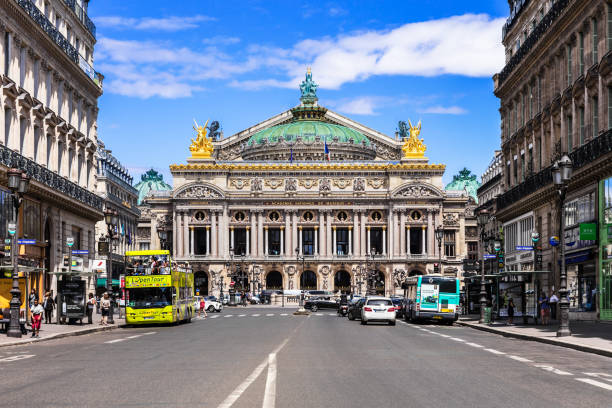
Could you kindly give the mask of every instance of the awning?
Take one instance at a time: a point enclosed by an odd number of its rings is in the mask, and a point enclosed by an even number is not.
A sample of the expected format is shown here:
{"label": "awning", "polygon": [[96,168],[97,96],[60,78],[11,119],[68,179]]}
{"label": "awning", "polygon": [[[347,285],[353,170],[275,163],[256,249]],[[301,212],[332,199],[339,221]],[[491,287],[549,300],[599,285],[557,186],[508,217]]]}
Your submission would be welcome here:
{"label": "awning", "polygon": [[[105,278],[98,278],[96,284],[97,287],[106,287],[107,285],[107,279]],[[120,280],[118,279],[112,279],[112,286],[117,286],[117,288],[120,284]]]}

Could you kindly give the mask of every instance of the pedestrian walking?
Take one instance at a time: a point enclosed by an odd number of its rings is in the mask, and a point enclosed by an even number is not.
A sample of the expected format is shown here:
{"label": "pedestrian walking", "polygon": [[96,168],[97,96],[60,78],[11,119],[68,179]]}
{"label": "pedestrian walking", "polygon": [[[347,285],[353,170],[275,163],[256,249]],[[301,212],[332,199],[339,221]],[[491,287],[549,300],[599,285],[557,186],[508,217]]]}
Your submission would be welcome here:
{"label": "pedestrian walking", "polygon": [[108,325],[107,321],[108,319],[110,308],[111,303],[108,292],[105,292],[103,296],[101,303],[102,318],[100,324],[101,325]]}
{"label": "pedestrian walking", "polygon": [[38,299],[35,299],[33,306],[31,310],[32,314],[32,337],[38,338],[44,311],[43,307],[39,304]]}
{"label": "pedestrian walking", "polygon": [[508,325],[513,325],[514,311],[515,306],[512,298],[509,298],[508,303],[507,311],[508,317]]}
{"label": "pedestrian walking", "polygon": [[246,307],[247,305],[247,300],[246,293],[243,291],[241,294],[241,300],[243,307]]}
{"label": "pedestrian walking", "polygon": [[93,319],[92,321],[94,307],[96,306],[96,300],[92,293],[89,293],[87,302],[87,306],[86,311],[88,320],[88,324],[93,324]]}
{"label": "pedestrian walking", "polygon": [[29,303],[28,302],[30,309],[32,309],[34,305],[34,301],[37,300],[38,300],[38,296],[34,288],[32,288],[31,292],[28,297]]}
{"label": "pedestrian walking", "polygon": [[206,306],[204,297],[202,297],[200,301],[200,307],[198,312],[198,316],[202,316],[201,315],[202,312],[204,314],[204,318],[207,318]]}
{"label": "pedestrian walking", "polygon": [[559,300],[554,291],[551,291],[551,295],[549,299],[550,309],[552,321],[557,319],[557,307]]}
{"label": "pedestrian walking", "polygon": [[540,306],[541,315],[542,323],[543,325],[547,325],[549,324],[550,314],[550,308],[549,299],[546,295],[544,291],[542,291],[539,299],[538,302]]}
{"label": "pedestrian walking", "polygon": [[46,324],[50,324],[52,320],[52,317],[53,311],[55,307],[55,302],[51,293],[52,292],[46,292],[45,295],[43,302],[43,306],[45,317],[45,322]]}

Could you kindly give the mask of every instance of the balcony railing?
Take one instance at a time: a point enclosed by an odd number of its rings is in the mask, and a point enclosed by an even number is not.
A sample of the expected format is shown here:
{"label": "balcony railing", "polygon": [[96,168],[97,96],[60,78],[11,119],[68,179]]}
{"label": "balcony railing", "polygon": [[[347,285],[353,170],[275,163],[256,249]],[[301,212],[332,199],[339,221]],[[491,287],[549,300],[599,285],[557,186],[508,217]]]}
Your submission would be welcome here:
{"label": "balcony railing", "polygon": [[[102,85],[102,76],[93,69],[79,54],[75,47],[73,47],[70,43],[56,28],[31,0],[14,0],[34,21],[64,52],[67,56],[87,74],[93,82],[97,84],[101,89]],[[67,2],[71,0],[66,0]]]}
{"label": "balcony railing", "polygon": [[569,0],[557,0],[553,5],[549,11],[535,28],[533,32],[528,37],[524,43],[511,58],[510,60],[498,75],[498,81],[499,87],[507,79],[512,72],[522,61],[562,13],[569,3]]}
{"label": "balcony railing", "polygon": [[103,201],[101,197],[83,188],[63,177],[10,149],[3,145],[0,145],[0,164],[10,168],[16,168],[26,172],[32,179],[83,204],[87,205],[97,210],[102,211],[103,205]]}
{"label": "balcony railing", "polygon": [[91,33],[94,38],[96,37],[96,27],[92,20],[88,16],[84,9],[78,4],[77,4],[75,0],[64,0],[67,5],[71,8],[81,22],[87,29]]}

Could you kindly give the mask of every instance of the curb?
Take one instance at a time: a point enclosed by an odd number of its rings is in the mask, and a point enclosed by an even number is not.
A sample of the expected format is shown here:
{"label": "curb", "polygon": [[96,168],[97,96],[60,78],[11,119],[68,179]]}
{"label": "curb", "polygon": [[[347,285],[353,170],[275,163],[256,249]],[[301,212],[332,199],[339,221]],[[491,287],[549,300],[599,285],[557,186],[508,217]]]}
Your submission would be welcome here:
{"label": "curb", "polygon": [[63,333],[59,333],[53,334],[47,337],[39,338],[30,338],[27,340],[23,340],[0,344],[0,348],[5,347],[23,345],[46,341],[49,340],[58,339],[68,337],[84,335],[99,332],[105,331],[109,331],[123,326],[114,325],[112,326],[108,326],[98,327],[76,331]]}
{"label": "curb", "polygon": [[456,324],[478,330],[493,333],[507,337],[516,338],[529,341],[533,341],[548,344],[572,349],[580,351],[599,355],[607,357],[612,357],[612,350],[607,350],[583,345],[568,343],[554,339],[537,337],[518,333],[507,332],[490,327],[484,326],[458,321],[457,320]]}

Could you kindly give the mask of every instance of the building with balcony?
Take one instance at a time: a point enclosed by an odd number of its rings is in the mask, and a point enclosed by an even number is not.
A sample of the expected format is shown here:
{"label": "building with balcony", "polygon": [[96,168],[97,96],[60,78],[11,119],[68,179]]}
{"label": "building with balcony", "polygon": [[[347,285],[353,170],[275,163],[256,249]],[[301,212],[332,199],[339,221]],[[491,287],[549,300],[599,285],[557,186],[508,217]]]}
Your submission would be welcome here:
{"label": "building with balcony", "polygon": [[[358,277],[364,269],[377,270],[381,280],[377,287],[378,292],[388,294],[399,292],[403,276],[434,273],[434,264],[442,261],[443,274],[461,277],[463,260],[467,253],[465,232],[468,225],[475,225],[473,212],[475,201],[462,192],[445,191],[442,182],[445,166],[441,164],[430,164],[425,155],[423,140],[418,138],[421,128],[400,122],[399,131],[402,140],[390,137],[318,105],[312,74],[308,72],[301,86],[302,96],[299,105],[227,138],[218,141],[217,124],[198,128],[198,135],[190,147],[191,155],[184,164],[172,165],[173,189],[147,196],[144,201],[150,221],[151,249],[157,247],[158,228],[167,228],[169,233],[167,240],[176,260],[191,264],[196,274],[197,290],[202,294],[218,291],[221,276],[226,288],[236,264],[246,273],[246,279],[238,282],[246,289],[314,289],[364,293],[366,288]],[[443,228],[444,239],[436,243],[435,228]]]}
{"label": "building with balcony", "polygon": [[7,235],[6,223],[12,218],[12,206],[6,186],[8,169],[15,168],[24,172],[31,177],[30,187],[18,216],[18,236],[35,240],[35,244],[21,246],[19,257],[19,264],[43,268],[31,274],[29,282],[41,295],[44,290],[55,289],[57,273],[64,269],[63,254],[67,252],[65,239],[72,236],[75,249],[90,251],[83,258],[83,268],[88,269],[95,252],[95,223],[102,218],[103,201],[95,192],[97,160],[97,100],[102,95],[101,76],[93,70],[93,53],[95,41],[95,27],[87,17],[86,8],[87,2],[80,0],[7,0],[0,3],[0,79],[2,86],[0,103],[0,239]]}
{"label": "building with balcony", "polygon": [[[612,319],[610,261],[604,254],[612,238],[604,213],[605,183],[612,175],[612,14],[612,4],[606,1],[534,0],[509,1],[511,13],[503,31],[503,41],[506,51],[506,65],[494,78],[495,93],[500,100],[503,176],[501,181],[504,192],[496,199],[496,217],[503,225],[507,268],[516,272],[540,269],[549,273],[525,275],[527,290],[558,290],[560,265],[558,249],[549,244],[550,237],[566,235],[566,263],[568,267],[568,286],[570,290],[570,318]],[[557,191],[552,180],[552,164],[567,152],[573,163],[573,172],[566,198],[566,229],[560,232],[560,208]],[[533,231],[540,234],[539,249],[543,259],[537,263],[534,256],[518,250],[515,245],[531,245],[529,237]],[[575,239],[582,224],[597,224],[598,237],[594,240]]]}
{"label": "building with balcony", "polygon": [[[104,208],[117,212],[118,218],[118,223],[113,232],[117,238],[116,245],[112,245],[113,269],[113,279],[118,279],[123,270],[125,252],[137,249],[136,241],[137,221],[140,216],[140,210],[137,205],[138,199],[138,192],[132,184],[133,178],[129,172],[105,146],[103,142],[99,140],[99,147],[97,151],[97,171],[96,175],[98,195],[104,199]],[[96,222],[96,240],[105,239],[109,233],[104,219]],[[106,270],[98,270],[99,275],[101,286],[105,287]],[[97,253],[97,259],[107,259],[108,253]]]}

